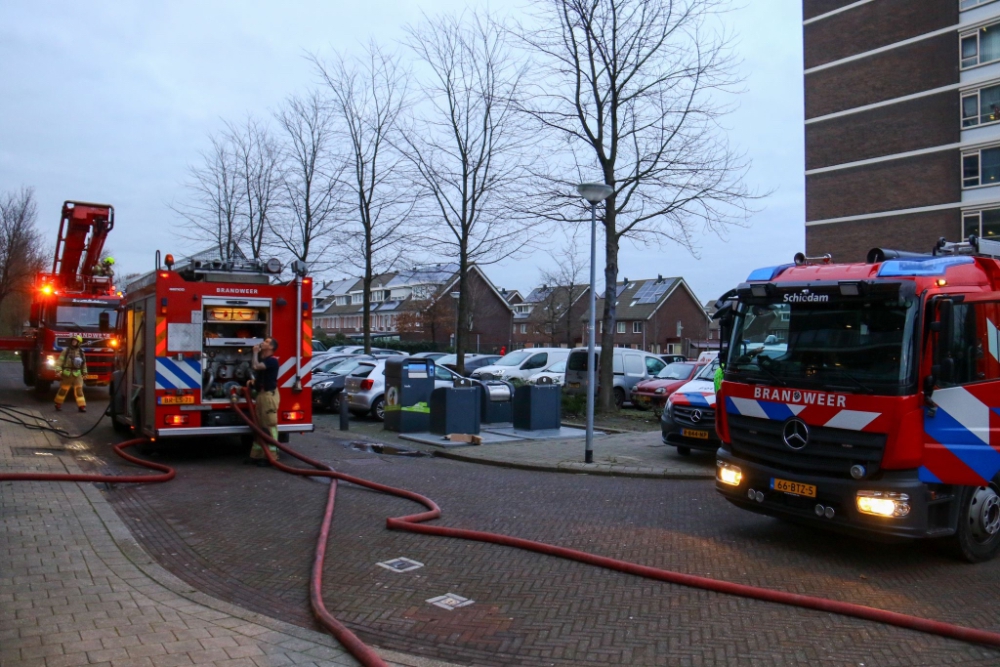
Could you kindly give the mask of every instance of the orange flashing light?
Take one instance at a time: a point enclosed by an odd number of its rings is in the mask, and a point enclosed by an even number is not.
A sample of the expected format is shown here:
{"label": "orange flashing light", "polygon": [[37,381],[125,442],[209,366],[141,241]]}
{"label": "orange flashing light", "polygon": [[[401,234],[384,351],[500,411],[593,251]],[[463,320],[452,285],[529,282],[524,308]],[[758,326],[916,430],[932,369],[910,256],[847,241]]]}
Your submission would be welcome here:
{"label": "orange flashing light", "polygon": [[49,284],[44,284],[40,289],[41,292],[46,295],[50,295],[54,293],[54,288]]}
{"label": "orange flashing light", "polygon": [[187,424],[189,420],[189,416],[185,414],[175,414],[171,415],[165,415],[164,420],[165,424],[169,426],[178,426]]}
{"label": "orange flashing light", "polygon": [[282,413],[282,418],[286,421],[300,421],[304,420],[305,416],[304,411],[298,410],[293,411],[287,411]]}
{"label": "orange flashing light", "polygon": [[303,280],[303,284],[311,284],[311,278],[304,278]]}
{"label": "orange flashing light", "polygon": [[109,346],[112,348],[116,348],[119,346],[119,342],[116,338],[113,338],[109,339]]}
{"label": "orange flashing light", "polygon": [[165,278],[169,277],[169,273],[167,272],[160,272],[159,277],[161,278]]}

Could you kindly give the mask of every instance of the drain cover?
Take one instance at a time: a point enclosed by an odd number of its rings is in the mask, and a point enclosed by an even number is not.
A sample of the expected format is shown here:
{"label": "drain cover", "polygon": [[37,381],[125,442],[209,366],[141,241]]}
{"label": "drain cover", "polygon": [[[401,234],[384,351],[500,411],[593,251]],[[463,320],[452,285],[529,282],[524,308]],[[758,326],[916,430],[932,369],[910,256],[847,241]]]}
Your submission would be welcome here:
{"label": "drain cover", "polygon": [[448,593],[425,601],[429,603],[446,610],[452,610],[473,604],[473,600],[462,597],[452,593]]}
{"label": "drain cover", "polygon": [[59,448],[45,448],[17,447],[13,447],[12,450],[15,456],[30,457],[38,456],[47,457],[65,455],[70,453],[63,449]]}
{"label": "drain cover", "polygon": [[400,557],[392,560],[377,563],[378,566],[400,573],[422,568],[423,564],[414,560],[403,557]]}

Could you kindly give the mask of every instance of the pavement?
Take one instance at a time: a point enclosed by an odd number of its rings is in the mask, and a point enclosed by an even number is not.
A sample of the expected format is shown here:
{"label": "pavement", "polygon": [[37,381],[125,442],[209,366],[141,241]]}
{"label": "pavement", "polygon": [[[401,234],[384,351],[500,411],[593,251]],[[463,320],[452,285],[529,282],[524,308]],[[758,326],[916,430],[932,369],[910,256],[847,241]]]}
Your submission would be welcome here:
{"label": "pavement", "polygon": [[[157,564],[134,538],[94,483],[0,482],[0,664],[4,667],[72,667],[80,664],[107,667],[172,667],[194,665],[244,667],[358,665],[332,637],[230,604],[198,591]],[[86,445],[64,442],[46,433],[0,422],[0,470],[53,473],[79,473],[78,457],[86,461]],[[445,664],[383,651],[390,664],[416,666]]]}
{"label": "pavement", "polygon": [[[653,431],[596,434],[593,443],[593,463],[585,463],[585,440],[581,437],[556,439],[485,442],[481,445],[437,446],[383,429],[382,423],[366,418],[352,418],[347,432],[340,431],[337,419],[315,418],[318,432],[332,437],[386,444],[402,449],[416,450],[439,457],[474,463],[529,470],[650,478],[687,479],[715,479],[715,456],[709,452],[693,452],[688,456],[681,456],[675,447],[662,444],[659,430]],[[429,436],[443,441],[442,436]],[[579,427],[575,424],[565,424],[570,427]]]}

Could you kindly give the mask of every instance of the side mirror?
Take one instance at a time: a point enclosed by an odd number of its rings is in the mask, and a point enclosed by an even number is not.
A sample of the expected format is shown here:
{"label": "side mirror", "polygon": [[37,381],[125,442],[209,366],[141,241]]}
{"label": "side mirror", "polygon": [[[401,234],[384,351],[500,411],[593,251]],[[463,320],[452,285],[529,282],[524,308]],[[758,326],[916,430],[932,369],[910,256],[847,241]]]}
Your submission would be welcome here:
{"label": "side mirror", "polygon": [[40,319],[40,304],[36,303],[32,303],[30,307],[29,322],[29,326],[35,328],[39,327]]}
{"label": "side mirror", "polygon": [[99,328],[102,333],[108,332],[110,329],[110,314],[106,311],[102,311],[99,315]]}

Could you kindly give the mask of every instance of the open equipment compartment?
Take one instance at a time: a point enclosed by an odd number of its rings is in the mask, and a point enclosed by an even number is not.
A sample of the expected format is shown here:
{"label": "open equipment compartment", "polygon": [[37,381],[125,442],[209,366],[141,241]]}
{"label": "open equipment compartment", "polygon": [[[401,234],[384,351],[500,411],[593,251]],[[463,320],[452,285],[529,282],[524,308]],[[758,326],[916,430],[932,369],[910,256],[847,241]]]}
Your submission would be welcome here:
{"label": "open equipment compartment", "polygon": [[271,320],[272,304],[270,299],[244,299],[204,298],[202,302],[202,353],[203,365],[202,392],[203,402],[228,402],[230,389],[234,387],[241,388],[252,378],[252,348],[271,334]]}

